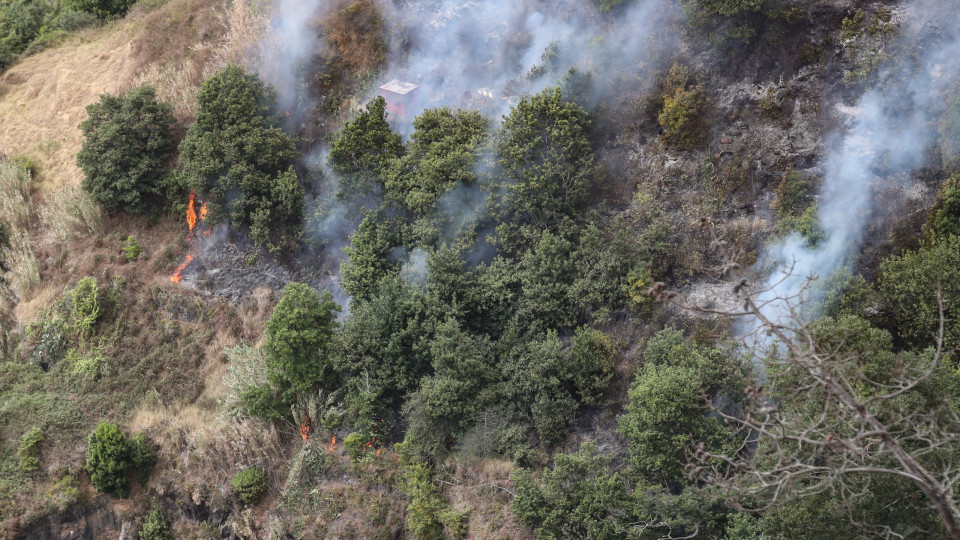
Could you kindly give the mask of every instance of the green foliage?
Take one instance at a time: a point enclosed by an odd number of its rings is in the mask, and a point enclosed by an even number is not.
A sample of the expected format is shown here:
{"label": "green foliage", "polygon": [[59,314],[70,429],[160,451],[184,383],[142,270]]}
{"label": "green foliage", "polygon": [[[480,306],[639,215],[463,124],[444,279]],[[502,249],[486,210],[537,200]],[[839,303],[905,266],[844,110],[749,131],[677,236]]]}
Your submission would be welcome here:
{"label": "green foliage", "polygon": [[143,252],[142,247],[134,236],[128,236],[121,249],[125,257],[128,262],[136,262]]}
{"label": "green foliage", "polygon": [[960,345],[960,320],[957,316],[956,307],[960,299],[960,237],[950,237],[933,241],[930,246],[888,258],[881,263],[880,291],[886,308],[892,314],[897,325],[897,332],[917,347],[931,346],[935,341],[940,320],[937,296],[938,290],[943,299],[945,321],[944,326],[945,335],[944,344],[947,350]]}
{"label": "green foliage", "polygon": [[426,456],[435,457],[441,455],[472,423],[479,413],[494,402],[496,398],[494,390],[498,377],[495,367],[492,347],[487,339],[473,336],[463,330],[457,322],[451,319],[437,327],[436,336],[430,345],[433,375],[423,379],[419,391],[408,399],[402,411],[407,422],[407,439],[413,447]]}
{"label": "green foliage", "polygon": [[807,246],[813,248],[818,246],[828,238],[826,232],[820,223],[818,213],[818,209],[816,204],[810,204],[801,215],[795,217],[789,215],[783,216],[778,224],[778,230],[783,234],[795,233],[799,235],[804,239]]}
{"label": "green foliage", "polygon": [[845,17],[842,22],[840,37],[846,56],[851,63],[851,68],[844,73],[844,82],[849,85],[861,83],[870,83],[875,81],[880,67],[891,58],[895,58],[898,51],[889,47],[899,33],[899,29],[892,21],[892,12],[886,7],[882,5],[870,19],[871,24],[867,25],[865,12],[860,8],[852,17]]}
{"label": "green foliage", "polygon": [[721,351],[690,346],[686,344],[680,331],[667,327],[650,340],[644,354],[644,366],[631,386],[625,413],[619,419],[619,431],[629,442],[630,462],[635,472],[654,481],[668,485],[681,483],[685,477],[686,457],[690,454],[695,443],[703,443],[708,452],[732,451],[738,442],[718,419],[709,415],[709,402],[722,395],[728,400],[736,402],[744,384],[745,368],[736,358],[726,358]]}
{"label": "green foliage", "polygon": [[240,502],[246,505],[255,505],[260,499],[267,487],[267,477],[265,472],[261,469],[257,467],[250,467],[238,473],[232,478],[231,483],[232,489],[234,494]]}
{"label": "green foliage", "polygon": [[155,508],[148,515],[141,526],[138,535],[139,540],[173,540],[174,536],[167,518],[159,508]]}
{"label": "green foliage", "polygon": [[260,416],[269,421],[276,421],[288,414],[289,408],[284,406],[279,397],[279,391],[270,383],[270,374],[261,350],[253,347],[240,345],[224,350],[229,362],[228,374],[224,381],[228,389],[223,398],[223,408],[228,415],[238,419],[247,416]]}
{"label": "green foliage", "polygon": [[539,485],[532,477],[529,471],[521,469],[514,473],[512,479],[516,489],[516,496],[512,503],[512,509],[521,522],[534,529],[538,538],[545,539],[574,538],[617,539],[630,537],[630,519],[635,514],[629,488],[618,474],[609,472],[609,458],[599,455],[595,444],[588,442],[583,444],[577,453],[556,455],[553,469],[545,471]]}
{"label": "green foliage", "polygon": [[[477,165],[488,134],[488,120],[478,112],[459,110],[455,112],[445,108],[424,110],[413,122],[414,132],[401,157],[394,157],[395,152],[384,155],[389,159],[381,177],[386,187],[385,198],[401,205],[415,215],[423,215],[429,212],[443,194],[460,184],[471,185],[477,182]],[[364,156],[368,160],[374,157]]]}
{"label": "green foliage", "polygon": [[342,176],[339,195],[342,198],[365,192],[376,183],[380,183],[379,173],[390,161],[401,156],[404,150],[400,135],[393,132],[386,120],[385,99],[378,97],[366,105],[366,109],[358,113],[354,119],[346,124],[333,142],[329,159],[334,171]]}
{"label": "green foliage", "polygon": [[497,161],[506,176],[506,183],[502,185],[498,207],[501,219],[497,231],[507,249],[515,249],[522,239],[524,226],[532,227],[535,231],[556,227],[564,218],[579,217],[579,212],[588,199],[596,167],[594,156],[589,140],[591,122],[586,112],[578,105],[564,99],[559,88],[546,90],[529,98],[523,98],[503,121],[496,140]]}
{"label": "green foliage", "polygon": [[770,0],[681,0],[684,10],[688,17],[688,24],[693,27],[725,27],[722,33],[711,37],[750,43],[756,36],[758,29],[764,21],[758,16],[768,5],[774,3]]}
{"label": "green foliage", "polygon": [[144,212],[159,199],[162,189],[162,181],[166,174],[165,162],[172,151],[171,125],[175,122],[171,105],[157,101],[155,89],[144,84],[116,97],[102,93],[100,102],[87,106],[88,118],[78,126],[84,135],[84,142],[77,156],[77,165],[86,173],[81,187],[108,210],[119,209],[136,213]]}
{"label": "green foliage", "polygon": [[115,16],[124,14],[130,6],[132,6],[135,0],[66,0],[66,7],[75,11],[86,12],[96,16],[99,20],[105,20]]}
{"label": "green foliage", "polygon": [[960,236],[960,176],[954,176],[942,184],[936,201],[929,213],[927,222],[924,229],[924,238],[928,243],[938,239],[942,239],[952,236]]}
{"label": "green foliage", "polygon": [[180,160],[187,185],[196,192],[199,199],[206,200],[210,219],[213,223],[228,217],[234,224],[248,226],[251,238],[257,246],[271,245],[276,248],[298,239],[302,225],[304,192],[291,165],[297,156],[294,141],[279,128],[279,119],[271,113],[276,104],[275,91],[264,84],[257,75],[245,73],[242,67],[233,65],[222,70],[205,81],[198,94],[199,108],[196,119],[180,145]]}
{"label": "green foliage", "polygon": [[625,0],[592,0],[597,7],[599,12],[606,12],[611,10],[615,8],[624,3]]}
{"label": "green foliage", "polygon": [[117,425],[109,422],[101,422],[88,438],[88,446],[86,452],[86,471],[91,475],[91,483],[97,490],[124,498],[129,492],[129,482],[126,476],[126,471],[131,464],[130,449],[129,441]]}
{"label": "green foliage", "polygon": [[400,238],[397,220],[385,221],[378,214],[367,214],[361,222],[357,230],[351,237],[351,245],[343,248],[349,259],[342,265],[343,289],[356,298],[368,299],[374,294],[380,281],[390,275],[396,274],[398,267],[387,258],[396,245],[400,243]]}
{"label": "green foliage", "polygon": [[343,443],[345,452],[355,462],[359,461],[364,457],[365,451],[365,445],[371,438],[358,432],[352,432],[345,438]]}
{"label": "green foliage", "polygon": [[813,203],[817,183],[815,179],[797,171],[789,170],[783,176],[775,191],[776,198],[772,206],[781,220],[787,217],[799,217]]}
{"label": "green foliage", "polygon": [[520,279],[524,293],[518,308],[518,316],[528,324],[527,329],[532,333],[549,329],[557,329],[570,326],[575,322],[576,313],[573,307],[574,302],[570,295],[570,288],[575,278],[576,265],[572,254],[572,243],[560,236],[547,232],[540,237],[539,243],[524,255],[520,267],[521,274]]}
{"label": "green foliage", "polygon": [[429,344],[434,323],[429,316],[425,294],[409,285],[398,276],[382,281],[375,295],[368,302],[357,302],[352,308],[352,314],[336,338],[336,364],[339,370],[348,375],[346,401],[348,416],[360,430],[372,431],[374,420],[383,417],[385,412],[396,408],[405,396],[418,388],[421,378],[428,373],[431,363]]}
{"label": "green foliage", "polygon": [[34,427],[24,433],[20,439],[17,450],[17,456],[20,461],[20,468],[25,472],[32,472],[38,470],[40,465],[40,459],[41,445],[44,439],[43,431],[38,427]]}
{"label": "green foliage", "polygon": [[624,305],[626,297],[624,293],[629,289],[629,273],[635,262],[637,248],[635,235],[626,227],[612,226],[611,230],[602,230],[595,224],[591,223],[582,232],[579,241],[579,245],[573,255],[574,264],[576,268],[574,281],[570,287],[569,295],[579,309],[593,313],[594,321],[602,321],[610,311]]}
{"label": "green foliage", "polygon": [[672,67],[663,85],[662,106],[659,112],[658,121],[661,128],[661,137],[664,142],[680,149],[692,149],[701,145],[705,140],[708,133],[708,127],[705,115],[708,102],[702,85],[695,82],[687,67],[677,64]]}
{"label": "green foliage", "polygon": [[138,476],[141,485],[145,485],[149,477],[157,463],[158,457],[155,450],[148,439],[145,433],[139,432],[130,442],[130,456],[133,469]]}
{"label": "green foliage", "polygon": [[265,359],[272,383],[280,390],[283,402],[296,403],[318,388],[331,389],[338,379],[327,351],[333,335],[338,325],[334,316],[339,309],[328,292],[321,295],[305,284],[289,283],[285,288],[283,296],[266,324],[267,341],[264,346]]}
{"label": "green foliage", "polygon": [[449,507],[441,491],[433,481],[431,468],[428,464],[410,451],[409,441],[394,446],[400,462],[402,482],[402,490],[408,498],[408,504],[406,509],[407,521],[407,528],[415,540],[440,540],[445,538],[444,530],[453,538],[461,538],[465,536],[463,529],[464,515],[456,512]]}
{"label": "green foliage", "polygon": [[76,287],[69,294],[72,303],[71,320],[74,334],[82,340],[92,336],[93,328],[100,316],[99,290],[97,282],[93,277],[87,277],[79,280]]}
{"label": "green foliage", "polygon": [[954,170],[960,170],[960,91],[954,93],[948,98],[945,110],[940,120],[939,133],[939,145],[944,165],[947,169]]}
{"label": "green foliage", "polygon": [[577,330],[572,342],[570,354],[570,368],[572,381],[577,390],[581,402],[588,405],[597,405],[607,388],[613,375],[614,361],[616,349],[610,336],[598,330],[593,330],[586,327],[582,327]]}

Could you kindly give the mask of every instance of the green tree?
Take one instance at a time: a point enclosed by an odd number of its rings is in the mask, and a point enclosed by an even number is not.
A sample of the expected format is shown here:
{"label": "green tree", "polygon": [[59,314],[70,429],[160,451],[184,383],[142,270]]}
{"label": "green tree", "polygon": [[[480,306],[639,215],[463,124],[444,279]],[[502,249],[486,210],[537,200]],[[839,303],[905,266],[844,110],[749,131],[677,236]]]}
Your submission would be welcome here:
{"label": "green tree", "polygon": [[342,198],[365,192],[372,186],[380,182],[380,172],[386,165],[403,154],[404,149],[400,135],[393,132],[386,120],[386,102],[381,96],[367,104],[365,110],[358,113],[354,119],[346,124],[333,142],[329,159],[334,171],[342,176],[339,195]]}
{"label": "green tree", "polygon": [[413,445],[427,455],[432,457],[439,456],[463,430],[471,425],[476,416],[496,400],[495,385],[499,380],[492,347],[488,340],[472,336],[461,329],[458,323],[451,319],[439,325],[430,347],[432,362],[433,374],[423,380],[419,391],[408,399],[403,410],[408,425],[407,436]]}
{"label": "green tree", "polygon": [[340,309],[334,302],[328,291],[320,294],[307,285],[299,283],[289,283],[284,290],[284,294],[267,323],[265,329],[267,340],[264,346],[265,358],[271,381],[280,390],[283,401],[289,404],[296,403],[318,388],[331,389],[339,377],[332,364],[328,349],[338,324],[335,318]]}
{"label": "green tree", "polygon": [[685,468],[688,456],[692,455],[695,444],[702,444],[710,451],[730,451],[739,442],[716,417],[710,415],[709,402],[722,395],[728,401],[737,402],[744,384],[745,368],[737,358],[727,358],[717,349],[706,349],[687,345],[680,331],[667,327],[650,340],[644,354],[644,366],[631,386],[625,412],[619,419],[619,431],[628,440],[631,466],[644,478],[668,485],[681,484],[686,477]]}
{"label": "green tree", "polygon": [[143,85],[115,97],[108,94],[101,94],[100,102],[87,106],[88,118],[78,125],[85,138],[77,158],[77,164],[86,174],[81,186],[98,202],[109,210],[119,209],[136,213],[146,211],[151,204],[157,202],[162,191],[161,183],[166,173],[165,163],[172,150],[171,126],[174,122],[171,105],[157,101],[155,91],[151,86]]}
{"label": "green tree", "polygon": [[88,446],[86,452],[86,471],[91,475],[91,483],[97,490],[124,498],[129,492],[129,482],[125,473],[131,464],[130,443],[117,425],[109,422],[101,422],[88,438]]}
{"label": "green tree", "polygon": [[521,468],[511,476],[517,493],[512,503],[512,508],[519,521],[534,529],[536,536],[541,539],[588,538],[600,540],[630,538],[636,516],[630,491],[624,480],[618,474],[610,472],[610,459],[599,454],[595,444],[587,442],[574,454],[556,454],[553,469],[545,471],[539,483],[534,480],[529,471]]}
{"label": "green tree", "polygon": [[105,20],[115,16],[124,14],[130,6],[132,6],[135,0],[66,0],[66,7],[75,11],[80,11],[90,13],[96,16],[101,20]]}
{"label": "green tree", "polygon": [[379,213],[371,213],[366,215],[351,238],[351,244],[343,249],[349,258],[342,266],[343,287],[351,296],[361,299],[368,299],[376,292],[379,282],[386,277],[397,273],[399,267],[388,258],[395,247],[401,243],[401,222],[397,220],[387,220]]}
{"label": "green tree", "polygon": [[352,312],[336,339],[337,367],[347,376],[346,393],[347,415],[361,431],[372,432],[376,420],[397,409],[407,395],[417,390],[422,378],[429,373],[431,365],[430,343],[435,323],[430,317],[425,294],[407,283],[397,275],[381,281],[375,294],[368,301],[360,300],[351,305]]}
{"label": "green tree", "polygon": [[302,228],[304,191],[292,166],[297,154],[294,141],[279,128],[279,118],[271,112],[276,104],[275,91],[263,83],[257,75],[245,73],[242,67],[233,65],[221,70],[204,82],[198,94],[199,109],[194,124],[190,126],[179,148],[183,175],[187,184],[207,205],[210,219],[214,222],[227,217],[234,223],[248,227],[253,243],[262,246],[276,239],[275,247],[296,240]]}
{"label": "green tree", "polygon": [[246,505],[255,505],[260,499],[267,487],[267,477],[265,472],[259,467],[250,467],[234,475],[231,481],[231,486],[234,494],[240,502]]}
{"label": "green tree", "polygon": [[173,540],[174,536],[167,518],[159,508],[155,508],[146,518],[140,528],[138,535],[140,540]]}
{"label": "green tree", "polygon": [[571,345],[569,369],[572,381],[581,402],[588,405],[597,405],[609,385],[613,375],[614,363],[616,349],[610,336],[598,330],[582,327],[577,329]]}
{"label": "green tree", "polygon": [[960,176],[954,176],[943,183],[936,201],[934,205],[930,210],[924,232],[924,237],[927,242],[952,236],[960,236]]}
{"label": "green tree", "polygon": [[477,182],[476,168],[488,134],[488,120],[478,112],[459,110],[455,112],[445,108],[424,110],[413,122],[414,132],[404,154],[398,158],[390,160],[382,175],[386,189],[386,198],[399,204],[415,215],[424,215],[432,209],[440,196],[459,184],[471,185]]}
{"label": "green tree", "polygon": [[880,291],[885,305],[895,320],[898,333],[917,346],[929,345],[937,334],[940,318],[937,297],[938,291],[942,295],[945,313],[945,346],[948,351],[960,345],[960,321],[957,317],[957,304],[960,299],[960,237],[951,236],[935,241],[928,247],[891,257],[881,263]]}
{"label": "green tree", "polygon": [[19,441],[17,451],[17,455],[20,460],[20,468],[26,472],[30,472],[38,470],[40,465],[40,458],[41,446],[43,442],[43,431],[38,427],[34,427],[22,435]]}
{"label": "green tree", "polygon": [[546,231],[535,246],[523,256],[520,266],[523,296],[518,308],[517,316],[525,322],[525,328],[531,333],[551,329],[557,329],[571,326],[577,319],[574,300],[569,296],[570,288],[576,276],[576,266],[572,253],[572,243],[562,237]]}
{"label": "green tree", "polygon": [[499,209],[503,223],[497,230],[508,246],[514,245],[525,224],[539,230],[555,227],[563,216],[576,217],[588,199],[596,168],[594,155],[589,140],[591,122],[587,113],[578,105],[564,99],[558,87],[521,100],[504,119],[496,139],[497,161],[506,177],[500,196]]}

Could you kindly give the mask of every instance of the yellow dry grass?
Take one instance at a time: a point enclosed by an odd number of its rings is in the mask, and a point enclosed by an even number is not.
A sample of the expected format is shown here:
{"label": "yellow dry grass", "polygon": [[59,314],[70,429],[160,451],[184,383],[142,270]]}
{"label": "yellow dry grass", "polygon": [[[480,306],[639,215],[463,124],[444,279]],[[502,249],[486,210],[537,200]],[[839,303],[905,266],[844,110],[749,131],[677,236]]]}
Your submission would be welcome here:
{"label": "yellow dry grass", "polygon": [[35,186],[43,194],[58,186],[77,185],[83,177],[74,160],[83,140],[77,125],[86,117],[85,107],[97,101],[102,93],[117,94],[143,82],[157,86],[159,98],[173,102],[180,123],[189,123],[195,111],[195,94],[204,78],[229,62],[258,65],[257,46],[269,26],[261,13],[245,1],[215,0],[172,0],[152,11],[134,10],[124,19],[106,27],[87,31],[74,36],[59,45],[23,59],[7,70],[0,79],[0,152],[11,155],[24,154],[34,159],[39,166]]}
{"label": "yellow dry grass", "polygon": [[26,154],[38,162],[39,168],[35,183],[41,191],[57,185],[75,185],[82,176],[74,161],[81,144],[81,135],[76,126],[86,117],[85,106],[96,101],[102,92],[117,93],[127,88],[139,67],[132,56],[130,42],[132,35],[131,26],[121,24],[76,37],[60,46],[26,58],[9,69],[0,79],[0,129],[0,151],[10,154]]}

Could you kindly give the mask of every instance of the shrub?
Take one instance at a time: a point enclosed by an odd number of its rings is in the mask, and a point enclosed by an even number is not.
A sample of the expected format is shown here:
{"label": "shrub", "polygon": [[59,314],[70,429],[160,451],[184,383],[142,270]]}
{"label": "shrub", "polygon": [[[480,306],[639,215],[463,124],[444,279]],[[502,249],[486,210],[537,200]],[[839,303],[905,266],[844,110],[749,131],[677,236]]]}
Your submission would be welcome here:
{"label": "shrub", "polygon": [[97,24],[98,18],[93,14],[85,11],[63,10],[57,18],[56,23],[60,29],[70,32],[80,30]]}
{"label": "shrub", "polygon": [[39,427],[35,427],[23,434],[20,440],[17,450],[17,455],[20,459],[20,466],[23,471],[27,472],[31,472],[39,469],[40,462],[39,458],[43,439],[43,432]]}
{"label": "shrub", "polygon": [[235,495],[243,504],[250,505],[256,504],[266,489],[267,485],[267,477],[265,472],[261,468],[253,467],[244,470],[238,473],[232,478],[231,483],[232,488]]}
{"label": "shrub", "polygon": [[676,63],[671,69],[662,84],[662,105],[657,119],[662,131],[661,137],[666,143],[682,149],[691,149],[703,144],[708,132],[705,114],[707,102],[702,85],[696,83],[689,69],[685,66]]}
{"label": "shrub", "polygon": [[359,461],[363,456],[365,452],[365,446],[370,437],[367,437],[358,432],[352,432],[344,439],[344,448],[348,456],[355,461]]}
{"label": "shrub", "polygon": [[124,498],[129,492],[129,482],[126,476],[126,471],[131,464],[130,451],[130,443],[117,425],[109,422],[101,422],[88,438],[88,446],[86,452],[86,470],[91,476],[91,483],[97,490]]}
{"label": "shrub", "polygon": [[927,222],[924,229],[924,238],[928,243],[933,241],[951,236],[960,236],[960,176],[954,176],[943,183],[936,201],[929,213]]}
{"label": "shrub", "polygon": [[97,281],[92,276],[80,279],[76,287],[70,294],[72,305],[71,321],[73,325],[74,332],[81,340],[92,334],[93,328],[100,315],[99,292]]}
{"label": "shrub", "polygon": [[85,12],[94,15],[101,20],[105,20],[115,16],[124,14],[130,6],[132,6],[135,0],[67,0],[66,7],[71,10]]}
{"label": "shrub", "polygon": [[141,485],[145,485],[158,460],[156,452],[145,434],[146,433],[140,432],[130,441],[130,448],[131,462]]}
{"label": "shrub", "polygon": [[150,204],[157,201],[162,190],[162,180],[166,174],[164,164],[172,150],[171,126],[174,122],[171,105],[157,101],[153,87],[143,85],[116,97],[103,93],[100,102],[87,106],[88,117],[79,126],[85,137],[82,148],[77,156],[77,164],[86,175],[82,183],[83,189],[108,210],[119,209],[136,213],[146,211]]}
{"label": "shrub", "polygon": [[168,520],[160,509],[155,508],[146,518],[140,528],[138,536],[140,540],[173,540],[174,537]]}
{"label": "shrub", "polygon": [[816,180],[791,169],[784,174],[775,191],[776,199],[772,206],[776,210],[778,218],[782,219],[786,216],[800,216],[814,201],[814,191],[816,187]]}
{"label": "shrub", "polygon": [[606,334],[598,330],[593,330],[586,327],[582,327],[577,330],[572,342],[570,358],[570,369],[573,381],[582,402],[588,405],[596,405],[606,390],[613,376],[614,360],[616,349],[610,337]]}
{"label": "shrub", "polygon": [[128,262],[134,262],[138,260],[143,251],[141,246],[134,236],[128,236],[121,249],[125,257]]}

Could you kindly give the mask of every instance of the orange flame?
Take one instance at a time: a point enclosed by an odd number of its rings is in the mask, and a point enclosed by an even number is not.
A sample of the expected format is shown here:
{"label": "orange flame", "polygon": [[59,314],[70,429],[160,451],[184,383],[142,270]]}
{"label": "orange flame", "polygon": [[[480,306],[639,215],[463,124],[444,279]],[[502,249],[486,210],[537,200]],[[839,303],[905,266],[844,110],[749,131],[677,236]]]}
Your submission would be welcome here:
{"label": "orange flame", "polygon": [[186,213],[186,217],[188,225],[189,231],[189,235],[192,236],[194,228],[196,224],[197,220],[197,214],[195,210],[195,195],[192,190],[189,195],[189,199],[188,206]]}
{"label": "orange flame", "polygon": [[305,415],[303,420],[300,425],[299,429],[302,440],[304,441],[308,440],[311,429],[311,421],[309,416]]}
{"label": "orange flame", "polygon": [[381,448],[376,451],[376,455],[378,455],[379,456],[385,449],[386,448]]}
{"label": "orange flame", "polygon": [[337,441],[336,435],[334,435],[328,448],[328,451],[333,452]]}
{"label": "orange flame", "polygon": [[188,254],[184,263],[179,266],[176,270],[174,274],[170,278],[171,283],[178,283],[182,280],[183,276],[183,272],[189,263],[193,261],[193,256]]}
{"label": "orange flame", "polygon": [[200,221],[204,221],[206,219],[208,211],[207,204],[205,201],[201,206],[199,216]]}

